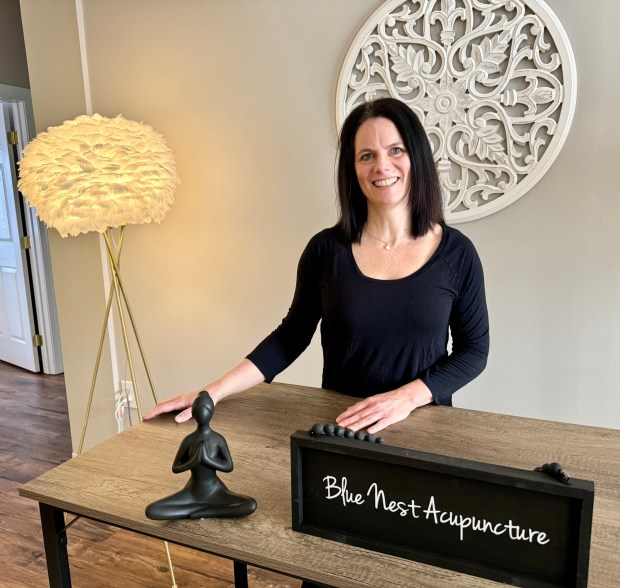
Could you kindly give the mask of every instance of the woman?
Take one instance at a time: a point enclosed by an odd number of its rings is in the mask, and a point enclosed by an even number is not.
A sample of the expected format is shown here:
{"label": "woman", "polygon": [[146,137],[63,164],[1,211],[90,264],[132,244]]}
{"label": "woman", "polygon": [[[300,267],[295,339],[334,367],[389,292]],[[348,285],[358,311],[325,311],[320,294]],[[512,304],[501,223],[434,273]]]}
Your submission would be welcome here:
{"label": "woman", "polygon": [[[489,343],[488,324],[482,268],[474,247],[464,235],[444,224],[441,192],[429,141],[422,126],[412,110],[397,99],[385,98],[357,106],[346,119],[340,137],[338,169],[339,223],[313,237],[300,258],[294,300],[284,321],[236,367],[206,387],[214,401],[272,379],[294,361],[308,345],[320,320],[324,362],[322,387],[364,398],[336,417],[336,422],[345,427],[375,433],[405,418],[417,407],[431,403],[451,405],[452,394],[480,374],[485,367]],[[198,389],[161,403],[143,417],[147,419],[166,412],[178,410],[177,422],[188,421]],[[449,329],[453,340],[452,353],[447,352]]]}

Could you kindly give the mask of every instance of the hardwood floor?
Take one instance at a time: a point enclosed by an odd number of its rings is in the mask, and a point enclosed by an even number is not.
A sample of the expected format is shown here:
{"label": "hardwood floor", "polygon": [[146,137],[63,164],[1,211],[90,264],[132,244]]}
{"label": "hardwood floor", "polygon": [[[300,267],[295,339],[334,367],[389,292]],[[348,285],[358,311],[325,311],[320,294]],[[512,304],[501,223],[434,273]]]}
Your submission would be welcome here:
{"label": "hardwood floor", "polygon": [[[0,585],[4,588],[45,588],[48,584],[37,503],[18,496],[19,486],[71,457],[71,445],[63,376],[33,374],[0,361]],[[155,588],[172,586],[163,542],[80,518],[68,531],[72,583],[74,587],[117,588]],[[234,585],[232,562],[174,545],[170,547],[178,588],[202,587],[227,588]],[[250,567],[248,573],[250,588],[296,588],[301,584],[298,580]]]}

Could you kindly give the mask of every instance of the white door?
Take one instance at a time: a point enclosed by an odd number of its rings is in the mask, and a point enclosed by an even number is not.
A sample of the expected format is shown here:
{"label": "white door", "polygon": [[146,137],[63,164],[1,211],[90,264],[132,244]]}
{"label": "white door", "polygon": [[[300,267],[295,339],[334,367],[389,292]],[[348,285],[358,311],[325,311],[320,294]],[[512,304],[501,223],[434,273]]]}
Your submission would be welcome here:
{"label": "white door", "polygon": [[26,253],[21,244],[18,217],[21,213],[18,207],[15,169],[13,163],[13,147],[8,144],[7,131],[11,129],[9,106],[0,102],[2,113],[0,117],[0,360],[10,363],[35,372],[40,372],[38,352],[33,343],[35,329],[29,278],[27,267]]}

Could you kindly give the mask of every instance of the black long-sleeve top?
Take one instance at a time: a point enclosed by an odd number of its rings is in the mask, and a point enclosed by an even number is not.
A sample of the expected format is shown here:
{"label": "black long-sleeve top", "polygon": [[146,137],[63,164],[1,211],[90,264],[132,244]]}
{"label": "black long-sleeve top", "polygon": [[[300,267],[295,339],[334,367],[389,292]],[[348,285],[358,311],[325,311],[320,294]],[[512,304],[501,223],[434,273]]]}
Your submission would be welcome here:
{"label": "black long-sleeve top", "polygon": [[[419,378],[428,386],[437,404],[451,405],[453,393],[479,375],[485,367],[489,346],[489,332],[482,265],[471,241],[456,229],[443,225],[443,235],[439,246],[428,262],[412,275],[397,280],[380,280],[364,276],[356,264],[350,244],[342,239],[336,227],[324,230],[313,237],[303,252],[298,267],[296,288],[292,304],[283,322],[246,357],[258,367],[268,383],[296,359],[309,344],[320,320],[324,362],[322,384],[324,388],[362,397],[392,390]],[[452,352],[447,352],[449,329],[452,335]]]}

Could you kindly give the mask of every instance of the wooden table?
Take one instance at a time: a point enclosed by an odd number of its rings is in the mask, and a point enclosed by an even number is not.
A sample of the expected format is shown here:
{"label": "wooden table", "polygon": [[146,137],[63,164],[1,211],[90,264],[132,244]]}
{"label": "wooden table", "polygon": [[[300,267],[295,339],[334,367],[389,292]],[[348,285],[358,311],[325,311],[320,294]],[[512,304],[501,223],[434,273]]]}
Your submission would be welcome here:
{"label": "wooden table", "polygon": [[[188,475],[174,475],[170,468],[181,439],[196,427],[193,422],[177,425],[170,415],[139,424],[22,486],[20,495],[39,501],[51,586],[70,586],[63,512],[72,513],[234,560],[240,572],[249,564],[328,585],[357,588],[397,586],[479,588],[500,586],[495,582],[295,532],[291,528],[290,461],[289,436],[296,430],[307,430],[314,422],[329,422],[356,399],[319,389],[275,383],[265,384],[218,404],[211,425],[226,438],[234,460],[234,472],[220,476],[231,490],[253,496],[259,504],[256,513],[244,519],[210,519],[198,521],[150,521],[143,513],[147,503],[181,489]],[[423,407],[404,421],[384,431],[387,444],[529,470],[552,461],[559,461],[571,476],[595,481],[595,496],[589,579],[590,588],[612,588],[618,586],[620,572],[620,431],[574,425],[445,407]]]}

